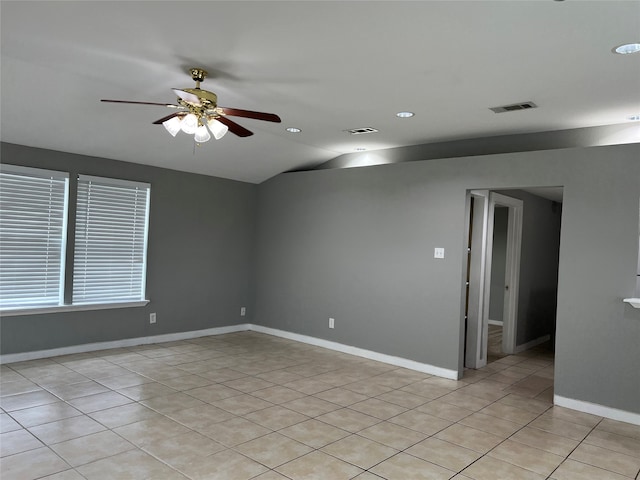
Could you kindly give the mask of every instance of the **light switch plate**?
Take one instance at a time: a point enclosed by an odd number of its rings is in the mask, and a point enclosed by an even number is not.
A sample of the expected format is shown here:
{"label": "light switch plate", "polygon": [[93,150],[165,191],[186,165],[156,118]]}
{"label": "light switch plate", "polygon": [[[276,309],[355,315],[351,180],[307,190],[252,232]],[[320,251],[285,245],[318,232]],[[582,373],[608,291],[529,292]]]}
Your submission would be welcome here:
{"label": "light switch plate", "polygon": [[434,258],[443,259],[445,256],[445,249],[443,248],[436,247],[434,250]]}

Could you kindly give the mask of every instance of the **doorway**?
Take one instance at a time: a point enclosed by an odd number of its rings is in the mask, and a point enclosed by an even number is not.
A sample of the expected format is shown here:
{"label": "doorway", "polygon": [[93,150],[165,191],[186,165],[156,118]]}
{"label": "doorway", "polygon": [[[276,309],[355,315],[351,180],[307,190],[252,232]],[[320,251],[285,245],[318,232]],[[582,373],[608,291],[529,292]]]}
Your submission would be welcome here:
{"label": "doorway", "polygon": [[467,268],[465,281],[466,295],[464,314],[464,367],[478,369],[491,362],[508,355],[519,353],[549,340],[553,343],[555,330],[555,316],[560,238],[562,186],[512,190],[473,190],[468,192]]}
{"label": "doorway", "polygon": [[[475,190],[470,192],[469,199],[470,205],[468,247],[468,263],[466,283],[467,295],[465,318],[466,322],[465,367],[478,369],[486,365],[489,357],[489,346],[495,346],[489,335],[489,324],[492,298],[491,293],[494,289],[493,295],[494,313],[500,311],[500,350],[506,354],[514,353],[515,347],[515,334],[517,322],[521,240],[522,236],[523,201],[490,190]],[[496,263],[499,267],[492,278],[494,250],[496,254]],[[500,286],[492,289],[492,283],[501,282]],[[494,236],[496,224],[500,228]],[[494,248],[494,237],[499,240]]]}

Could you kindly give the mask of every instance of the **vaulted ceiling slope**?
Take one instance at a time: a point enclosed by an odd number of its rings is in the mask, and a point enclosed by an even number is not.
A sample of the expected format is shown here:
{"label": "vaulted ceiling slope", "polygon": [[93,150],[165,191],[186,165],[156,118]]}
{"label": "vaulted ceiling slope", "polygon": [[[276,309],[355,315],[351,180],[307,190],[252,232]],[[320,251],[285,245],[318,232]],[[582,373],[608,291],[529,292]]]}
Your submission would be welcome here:
{"label": "vaulted ceiling slope", "polygon": [[[1,141],[139,163],[257,183],[282,172],[314,166],[362,147],[371,150],[480,137],[624,124],[631,115],[640,114],[640,54],[614,55],[611,49],[623,43],[640,42],[640,1],[387,1],[299,1],[196,1],[1,1]],[[196,147],[192,136],[180,133],[174,138],[152,122],[169,113],[164,107],[100,103],[101,98],[175,103],[173,88],[193,87],[188,68],[201,66],[211,74],[201,86],[216,93],[221,106],[278,113],[284,122],[279,124],[240,118],[236,121],[256,133],[251,138],[228,136]],[[488,108],[532,100],[539,108],[496,114]],[[350,136],[345,129],[374,127],[378,133]],[[398,111],[414,111],[414,118],[396,118]],[[288,133],[285,127],[300,127],[301,133]]]}

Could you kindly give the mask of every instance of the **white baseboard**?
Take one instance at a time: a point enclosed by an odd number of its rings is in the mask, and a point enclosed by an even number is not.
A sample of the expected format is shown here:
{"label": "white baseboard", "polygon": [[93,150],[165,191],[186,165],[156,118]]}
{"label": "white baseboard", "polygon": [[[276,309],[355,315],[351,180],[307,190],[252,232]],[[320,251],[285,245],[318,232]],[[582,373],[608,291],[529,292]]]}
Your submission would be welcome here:
{"label": "white baseboard", "polygon": [[458,375],[457,371],[422,363],[407,359],[393,356],[351,346],[331,341],[285,331],[252,324],[249,328],[254,331],[297,341],[349,354],[413,370],[454,380],[458,379]]}
{"label": "white baseboard", "polygon": [[503,321],[499,320],[494,320],[488,319],[488,324],[491,325],[499,326],[503,326]]}
{"label": "white baseboard", "polygon": [[514,354],[520,353],[541,344],[549,340],[550,339],[550,335],[548,334],[533,340],[521,345],[517,345],[514,350]]}
{"label": "white baseboard", "polygon": [[[249,330],[289,339],[401,367],[454,380],[458,378],[457,371],[380,353],[331,341],[262,326],[251,324],[241,324],[229,326],[212,328],[201,330],[175,333],[105,342],[101,342],[44,350],[12,354],[0,355],[0,364],[4,364],[50,357],[109,349],[190,339],[213,335],[219,335]],[[563,407],[640,426],[640,414],[584,401],[567,398],[559,395],[554,395],[554,404]],[[548,340],[550,335],[546,335],[516,348],[516,352],[525,350]]]}
{"label": "white baseboard", "polygon": [[219,327],[201,330],[175,333],[87,344],[44,350],[12,354],[0,355],[0,364],[11,363],[93,351],[126,347],[190,339],[213,335],[218,335],[249,330],[289,339],[373,360],[454,380],[458,378],[457,371],[434,366],[402,358],[384,354],[318,338],[252,324],[241,324],[224,327]]}
{"label": "white baseboard", "polygon": [[197,338],[212,335],[218,335],[243,331],[250,330],[250,324],[242,324],[229,326],[212,328],[194,331],[172,333],[145,337],[139,337],[119,340],[78,345],[45,350],[27,352],[21,353],[0,355],[0,364],[12,363],[37,359],[102,350],[126,347],[183,340]]}
{"label": "white baseboard", "polygon": [[[101,342],[37,351],[0,355],[0,364],[10,363],[101,350],[190,339],[213,335],[219,335],[250,330],[317,346],[405,368],[454,380],[458,378],[457,371],[418,362],[318,338],[252,324],[240,324],[230,326],[136,338],[105,342]],[[640,426],[640,414],[579,400],[571,399],[558,395],[554,395],[554,404],[563,407]],[[549,340],[549,334],[515,348],[519,352]]]}
{"label": "white baseboard", "polygon": [[640,425],[640,414],[602,405],[579,400],[572,399],[555,394],[554,397],[554,403],[555,405],[568,408],[582,412],[632,424]]}

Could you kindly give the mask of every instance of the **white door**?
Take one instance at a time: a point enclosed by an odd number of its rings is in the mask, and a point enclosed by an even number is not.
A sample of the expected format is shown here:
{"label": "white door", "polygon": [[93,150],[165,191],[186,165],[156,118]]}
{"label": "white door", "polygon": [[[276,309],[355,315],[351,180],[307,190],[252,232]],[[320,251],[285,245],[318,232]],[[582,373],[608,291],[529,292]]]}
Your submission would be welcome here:
{"label": "white door", "polygon": [[503,332],[502,350],[506,353],[513,353],[515,349],[517,319],[518,287],[522,230],[523,201],[486,190],[475,190],[470,192],[469,201],[473,204],[470,208],[469,235],[470,253],[468,257],[467,288],[466,316],[465,367],[479,369],[487,364],[488,329],[494,216],[496,204],[509,208],[505,277]]}
{"label": "white door", "polygon": [[[487,365],[487,344],[488,324],[483,321],[485,305],[485,282],[487,277],[485,272],[487,264],[486,257],[487,253],[489,206],[489,190],[475,190],[470,192],[469,200],[470,204],[469,239],[468,271],[466,281],[467,286],[466,319],[465,367],[477,369]],[[491,258],[487,263],[491,265]]]}
{"label": "white door", "polygon": [[[490,210],[494,211],[496,205],[508,208],[508,219],[505,276],[504,307],[502,346],[503,353],[511,354],[515,353],[516,341],[518,297],[519,291],[519,279],[522,233],[523,201],[491,191],[490,196]],[[486,319],[488,322],[488,310]],[[493,231],[490,236],[493,238]]]}

